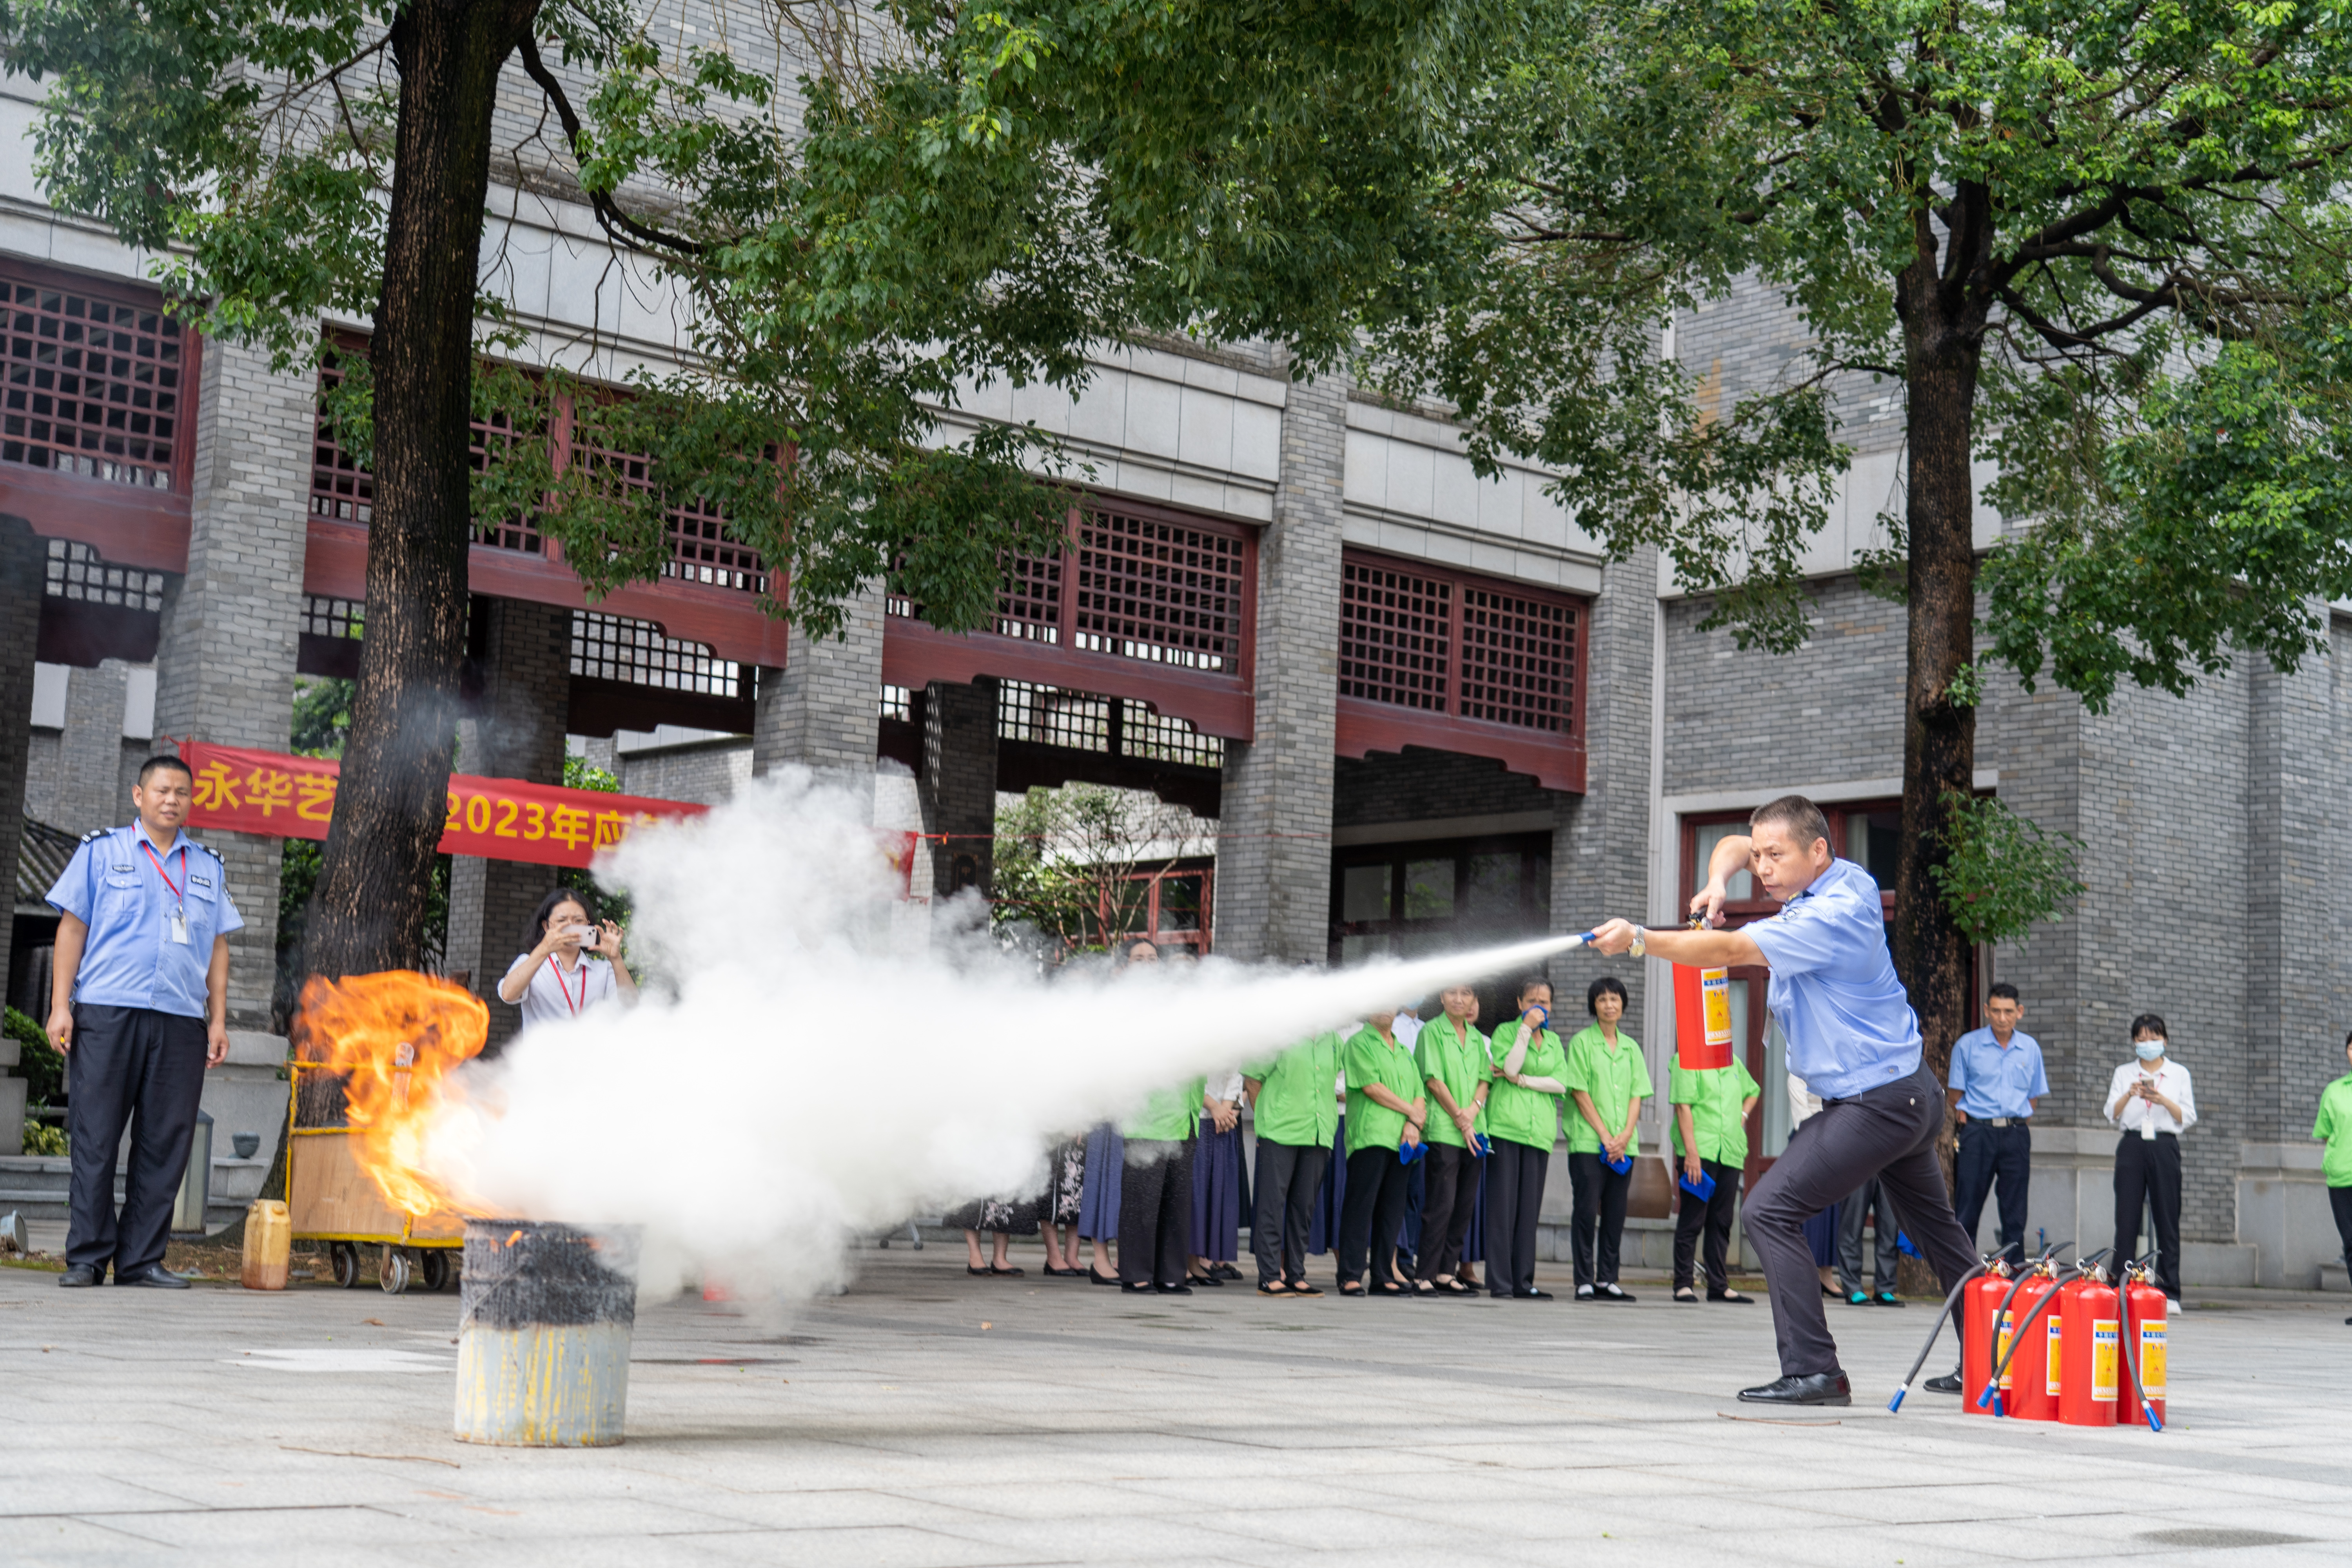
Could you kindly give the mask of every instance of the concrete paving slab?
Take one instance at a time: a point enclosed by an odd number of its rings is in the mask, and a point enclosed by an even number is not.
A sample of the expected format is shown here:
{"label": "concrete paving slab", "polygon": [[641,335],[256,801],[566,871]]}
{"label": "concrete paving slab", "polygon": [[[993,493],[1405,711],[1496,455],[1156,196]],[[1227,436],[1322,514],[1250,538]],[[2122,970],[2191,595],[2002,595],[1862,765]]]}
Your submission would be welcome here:
{"label": "concrete paving slab", "polygon": [[[954,1254],[862,1253],[851,1290],[792,1312],[688,1298],[640,1303],[625,1446],[570,1452],[471,1447],[450,1436],[457,1298],[304,1286],[283,1293],[58,1291],[47,1274],[0,1267],[0,1560],[69,1563],[534,1564],[776,1563],[952,1568],[1144,1561],[1295,1568],[1481,1558],[1498,1563],[1927,1564],[2104,1560],[2282,1568],[2352,1563],[2352,1472],[2335,1415],[2352,1403],[2352,1330],[2294,1300],[2189,1314],[2174,1334],[2172,1426],[2162,1436],[1961,1416],[1956,1400],[1915,1391],[1898,1417],[1883,1405],[1926,1331],[1928,1311],[1833,1313],[1858,1403],[1847,1409],[1763,1419],[1731,1395],[1772,1375],[1769,1313],[1686,1312],[1658,1297],[1633,1305],[1266,1301],[1237,1289],[1139,1307],[1084,1284],[971,1280]],[[2223,1548],[2150,1533],[2201,1530],[2300,1538]]]}

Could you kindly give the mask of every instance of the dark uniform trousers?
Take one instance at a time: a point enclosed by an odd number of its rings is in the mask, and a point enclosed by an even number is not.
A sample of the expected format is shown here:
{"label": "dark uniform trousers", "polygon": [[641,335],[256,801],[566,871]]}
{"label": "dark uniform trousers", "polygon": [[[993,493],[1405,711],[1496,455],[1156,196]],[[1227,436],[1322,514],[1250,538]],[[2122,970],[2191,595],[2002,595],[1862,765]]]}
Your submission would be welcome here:
{"label": "dark uniform trousers", "polygon": [[1974,1117],[1959,1125],[1954,1184],[1955,1211],[1969,1237],[1976,1237],[1987,1198],[1997,1191],[2000,1246],[2022,1248],[2028,1215],[2027,1192],[2031,1167],[2031,1131],[2021,1118],[2001,1128]]}
{"label": "dark uniform trousers", "polygon": [[1187,1274],[1195,1140],[1157,1141],[1129,1138],[1126,1142],[1118,1230],[1118,1269],[1123,1284],[1182,1285]]}
{"label": "dark uniform trousers", "polygon": [[2180,1297],[2180,1220],[2182,1195],[2182,1165],[2178,1135],[2161,1131],[2151,1141],[2134,1130],[2118,1140],[2113,1181],[2116,1196],[2116,1258],[2135,1257],[2144,1204],[2151,1210],[2158,1254],[2157,1282],[2166,1294],[2176,1300]]}
{"label": "dark uniform trousers", "polygon": [[1421,1242],[1416,1256],[1416,1278],[1430,1281],[1456,1274],[1477,1197],[1481,1171],[1480,1161],[1465,1147],[1431,1142],[1423,1163],[1429,1171]]}
{"label": "dark uniform trousers", "polygon": [[1256,1141],[1255,1201],[1252,1223],[1252,1251],[1257,1264],[1260,1285],[1304,1279],[1305,1259],[1316,1197],[1331,1152],[1328,1147],[1288,1145],[1261,1138]]}
{"label": "dark uniform trousers", "polygon": [[1551,1151],[1501,1137],[1492,1137],[1488,1157],[1486,1250],[1489,1294],[1496,1297],[1523,1296],[1533,1290],[1537,1228]]}
{"label": "dark uniform trousers", "polygon": [[1393,1286],[1398,1240],[1408,1200],[1410,1169],[1400,1163],[1397,1150],[1376,1146],[1352,1152],[1346,1160],[1347,1180],[1337,1256],[1338,1279],[1343,1285],[1361,1279],[1369,1263],[1371,1274],[1370,1289],[1386,1291]]}
{"label": "dark uniform trousers", "polygon": [[[143,1008],[81,1003],[73,1007],[74,1034],[67,1058],[71,1169],[68,1263],[105,1269],[111,1261],[117,1279],[163,1262],[173,1208],[188,1159],[206,1065],[207,1031],[204,1020]],[[132,1132],[123,1205],[119,1219],[112,1201],[115,1167],[126,1123]]]}
{"label": "dark uniform trousers", "polygon": [[1678,1207],[1674,1243],[1673,1277],[1675,1289],[1692,1287],[1703,1234],[1706,1282],[1709,1290],[1719,1294],[1729,1287],[1727,1262],[1729,1238],[1745,1168],[1702,1158],[1701,1172],[1716,1179],[1711,1196],[1703,1202],[1679,1184],[1680,1163],[1676,1163]]}
{"label": "dark uniform trousers", "polygon": [[1839,1371],[1811,1251],[1802,1231],[1805,1222],[1875,1176],[1901,1224],[1948,1291],[1978,1260],[1949,1204],[1935,1146],[1947,1108],[1943,1087],[1924,1068],[1908,1077],[1846,1099],[1830,1100],[1795,1131],[1786,1150],[1748,1194],[1745,1224],[1768,1281],[1782,1373],[1800,1376]]}

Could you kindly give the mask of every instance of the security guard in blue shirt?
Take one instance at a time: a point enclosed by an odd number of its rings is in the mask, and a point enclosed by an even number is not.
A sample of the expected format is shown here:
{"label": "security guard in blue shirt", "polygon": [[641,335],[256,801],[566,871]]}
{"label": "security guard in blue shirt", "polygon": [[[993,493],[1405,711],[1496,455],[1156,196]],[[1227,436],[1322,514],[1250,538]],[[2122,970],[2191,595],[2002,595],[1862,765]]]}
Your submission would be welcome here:
{"label": "security guard in blue shirt", "polygon": [[[186,1289],[163,1264],[175,1194],[189,1157],[205,1070],[226,1058],[227,935],[244,925],[229,897],[222,860],[180,831],[194,797],[191,770],[176,756],[154,756],[142,763],[132,795],[139,817],[129,826],[87,835],[46,900],[60,911],[47,1037],[67,1057],[71,1172],[66,1288],[100,1285],[111,1263],[117,1285]],[[120,1220],[111,1203],[114,1168],[126,1122],[133,1136]]]}
{"label": "security guard in blue shirt", "polygon": [[1965,1231],[1975,1236],[1986,1200],[1998,1190],[2000,1244],[2022,1250],[2027,1222],[2031,1159],[2030,1121],[2039,1100],[2051,1092],[2039,1042],[2018,1026],[2024,1012],[2016,986],[2003,981],[1990,986],[1984,1010],[1989,1025],[1962,1034],[1953,1045],[1948,1078],[1949,1101],[1959,1125],[1954,1184],[1956,1212]]}
{"label": "security guard in blue shirt", "polygon": [[1782,1377],[1738,1394],[1743,1401],[1780,1405],[1849,1405],[1852,1394],[1828,1329],[1803,1223],[1873,1178],[1948,1290],[1978,1261],[1951,1208],[1935,1147],[1944,1121],[1944,1089],[1925,1068],[1918,1021],[1892,964],[1877,886],[1861,867],[1832,856],[1824,814],[1803,796],[1787,795],[1752,812],[1749,836],[1727,835],[1714,850],[1706,886],[1690,906],[1710,924],[1718,918],[1730,876],[1748,868],[1783,910],[1735,931],[1644,931],[1621,920],[1598,929],[1591,944],[1603,953],[1645,953],[1691,966],[1770,965],[1768,1007],[1788,1041],[1790,1068],[1824,1105],[1803,1123],[1748,1197],[1744,1220],[1769,1287]]}

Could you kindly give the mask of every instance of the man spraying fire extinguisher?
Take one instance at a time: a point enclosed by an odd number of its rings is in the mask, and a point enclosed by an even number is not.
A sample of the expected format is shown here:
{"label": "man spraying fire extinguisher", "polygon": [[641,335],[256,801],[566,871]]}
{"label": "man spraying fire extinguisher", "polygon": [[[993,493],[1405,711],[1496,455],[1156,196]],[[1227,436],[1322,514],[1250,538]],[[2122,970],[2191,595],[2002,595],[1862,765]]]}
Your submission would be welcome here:
{"label": "man spraying fire extinguisher", "polygon": [[1948,1290],[1977,1261],[1949,1201],[1934,1146],[1946,1113],[1943,1086],[1926,1071],[1918,1022],[1892,965],[1877,885],[1861,867],[1832,856],[1825,816],[1808,798],[1787,795],[1755,810],[1748,836],[1726,835],[1711,856],[1706,886],[1690,903],[1709,927],[1718,923],[1730,877],[1745,868],[1783,908],[1779,914],[1736,930],[1647,931],[1620,919],[1599,928],[1590,944],[1604,953],[1645,954],[1695,967],[1770,965],[1768,1007],[1788,1042],[1789,1067],[1824,1101],[1749,1194],[1745,1221],[1769,1287],[1782,1376],[1738,1394],[1743,1401],[1788,1405],[1849,1405],[1852,1393],[1827,1325],[1803,1223],[1875,1175],[1911,1237]]}

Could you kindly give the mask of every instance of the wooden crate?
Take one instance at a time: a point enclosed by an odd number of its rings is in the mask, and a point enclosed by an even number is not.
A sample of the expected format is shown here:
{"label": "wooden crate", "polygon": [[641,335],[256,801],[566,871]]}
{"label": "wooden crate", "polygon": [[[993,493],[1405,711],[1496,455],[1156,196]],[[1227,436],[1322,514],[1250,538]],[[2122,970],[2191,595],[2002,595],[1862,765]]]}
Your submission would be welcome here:
{"label": "wooden crate", "polygon": [[289,1148],[289,1210],[295,1237],[409,1243],[463,1243],[464,1216],[441,1210],[413,1219],[392,1207],[358,1162],[348,1129],[303,1130],[295,1132]]}

